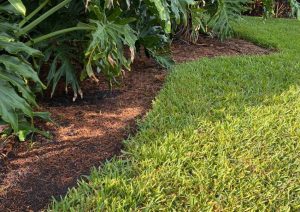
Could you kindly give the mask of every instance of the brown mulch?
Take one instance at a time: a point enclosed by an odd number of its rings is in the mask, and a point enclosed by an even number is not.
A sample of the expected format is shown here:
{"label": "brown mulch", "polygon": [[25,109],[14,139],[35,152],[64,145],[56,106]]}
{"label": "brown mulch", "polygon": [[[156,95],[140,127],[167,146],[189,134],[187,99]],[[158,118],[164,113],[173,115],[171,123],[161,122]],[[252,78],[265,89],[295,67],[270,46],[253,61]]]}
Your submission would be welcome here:
{"label": "brown mulch", "polygon": [[[53,133],[53,139],[49,140],[37,136],[34,143],[27,142],[20,144],[16,143],[6,160],[0,162],[0,211],[38,211],[46,208],[50,201],[52,196],[57,197],[66,194],[69,187],[75,186],[78,179],[83,175],[88,175],[92,166],[98,166],[113,156],[119,154],[122,147],[122,141],[135,132],[136,118],[142,118],[151,107],[151,103],[163,85],[166,71],[159,67],[154,61],[143,56],[138,56],[132,71],[126,73],[122,86],[111,91],[102,80],[98,83],[90,81],[84,83],[83,88],[85,96],[83,100],[79,100],[74,103],[71,101],[72,97],[56,97],[50,101],[42,101],[41,106],[52,113],[52,117],[56,124],[47,123],[45,127]],[[225,55],[256,54],[267,54],[271,51],[259,47],[245,41],[236,39],[229,40],[223,43],[207,37],[201,37],[197,45],[192,45],[183,41],[176,41],[172,47],[173,57],[177,62],[181,62],[206,57]]]}
{"label": "brown mulch", "polygon": [[221,42],[215,39],[208,37],[200,37],[200,38],[197,44],[191,45],[185,41],[179,40],[181,41],[175,41],[175,45],[172,46],[172,51],[174,60],[179,63],[187,61],[196,60],[203,57],[207,57],[226,56],[249,55],[260,55],[269,54],[275,50],[262,48],[253,44],[253,43],[244,40],[238,39],[231,39],[224,41],[226,42]]}

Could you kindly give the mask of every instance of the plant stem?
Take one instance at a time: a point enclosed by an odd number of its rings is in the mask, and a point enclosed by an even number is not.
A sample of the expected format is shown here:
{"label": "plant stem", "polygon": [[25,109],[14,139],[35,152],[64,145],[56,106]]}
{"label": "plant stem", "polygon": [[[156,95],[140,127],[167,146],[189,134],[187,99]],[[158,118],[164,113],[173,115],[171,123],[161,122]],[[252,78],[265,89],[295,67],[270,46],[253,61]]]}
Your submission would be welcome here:
{"label": "plant stem", "polygon": [[26,45],[31,46],[35,44],[49,39],[53,37],[67,33],[74,31],[87,30],[92,30],[92,28],[90,27],[72,27],[70,28],[64,29],[53,32],[50,33],[33,39],[27,42]]}
{"label": "plant stem", "polygon": [[19,26],[22,27],[32,18],[41,10],[47,5],[50,0],[45,0],[42,4],[27,16],[19,23]]}
{"label": "plant stem", "polygon": [[17,34],[19,36],[26,34],[28,31],[32,30],[32,29],[43,21],[54,13],[59,10],[72,1],[73,0],[65,0],[63,1],[54,7],[49,10],[45,13],[29,24],[20,30]]}

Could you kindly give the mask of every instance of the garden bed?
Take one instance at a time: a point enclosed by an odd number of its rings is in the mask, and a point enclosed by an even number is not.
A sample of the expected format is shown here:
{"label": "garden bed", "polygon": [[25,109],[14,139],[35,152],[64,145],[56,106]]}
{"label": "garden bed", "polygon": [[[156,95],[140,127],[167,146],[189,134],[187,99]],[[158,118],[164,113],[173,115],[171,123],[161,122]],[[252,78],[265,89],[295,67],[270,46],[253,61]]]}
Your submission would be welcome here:
{"label": "garden bed", "polygon": [[[83,175],[89,174],[91,167],[100,165],[105,161],[116,155],[120,154],[122,147],[122,141],[135,132],[136,120],[142,118],[151,107],[151,103],[162,86],[167,72],[161,68],[152,60],[140,55],[137,59],[131,72],[127,72],[123,80],[122,86],[111,91],[101,79],[99,84],[88,80],[83,86],[85,98],[74,102],[64,97],[56,97],[50,101],[41,103],[42,107],[52,113],[52,117],[56,124],[49,124],[45,126],[53,135],[53,139],[49,140],[38,137],[34,143],[26,142],[21,144],[13,143],[14,147],[7,153],[8,158],[1,162],[0,191],[0,211],[10,210],[14,211],[39,210],[45,208],[53,196],[65,195],[69,187],[76,185],[77,180]],[[197,45],[192,45],[183,41],[175,41],[172,47],[173,57],[176,62],[183,62],[204,57],[212,57],[224,55],[259,54],[268,54],[270,51],[243,40],[232,39],[222,43],[214,39],[201,37]]]}

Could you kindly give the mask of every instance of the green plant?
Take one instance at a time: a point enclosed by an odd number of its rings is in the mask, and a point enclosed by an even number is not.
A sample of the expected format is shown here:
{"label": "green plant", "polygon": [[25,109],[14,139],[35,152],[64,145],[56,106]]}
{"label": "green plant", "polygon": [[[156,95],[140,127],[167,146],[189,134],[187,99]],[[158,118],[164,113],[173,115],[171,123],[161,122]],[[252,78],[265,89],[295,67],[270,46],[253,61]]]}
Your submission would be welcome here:
{"label": "green plant", "polygon": [[292,8],[291,15],[297,17],[298,20],[300,20],[300,3],[296,0],[290,0],[291,8]]}
{"label": "green plant", "polygon": [[[277,10],[279,9],[274,6],[281,3],[281,4],[286,6],[291,9],[291,12],[289,12],[289,15],[293,17],[296,17],[299,21],[300,19],[300,3],[296,0],[259,0],[261,1],[256,1],[256,3],[261,4],[262,4],[264,9],[263,13],[265,18],[268,17],[275,15],[275,10]],[[277,14],[280,11],[276,11]],[[287,10],[289,9],[284,8]]]}
{"label": "green plant", "polygon": [[[116,8],[111,11],[109,16],[106,14],[105,9],[98,4],[91,4],[89,7],[89,12],[93,19],[90,19],[89,24],[84,24],[84,26],[89,26],[92,30],[91,36],[86,52],[85,50],[86,64],[86,71],[85,73],[90,77],[94,77],[93,67],[97,67],[97,71],[103,73],[112,85],[112,81],[116,82],[115,78],[121,74],[124,68],[128,70],[130,69],[130,64],[133,62],[135,54],[135,43],[137,39],[136,33],[128,24],[136,19],[122,18],[120,16],[122,12],[121,8]],[[128,60],[124,55],[125,46],[130,49],[131,55]]]}
{"label": "green plant", "polygon": [[41,52],[28,46],[20,41],[15,34],[20,30],[19,26],[13,23],[9,23],[9,18],[15,18],[15,16],[20,14],[25,15],[25,8],[21,1],[10,1],[11,5],[2,5],[0,11],[0,53],[1,51],[0,60],[0,124],[9,124],[13,130],[14,133],[17,134],[20,140],[24,140],[28,133],[33,132],[40,132],[33,125],[33,118],[37,116],[46,118],[47,114],[33,111],[32,107],[37,107],[33,90],[33,86],[45,87],[39,78],[31,63],[29,61],[42,56]]}
{"label": "green plant", "polygon": [[246,9],[245,5],[250,1],[246,0],[218,0],[216,4],[212,3],[215,1],[209,2],[211,3],[208,2],[206,7],[210,16],[208,23],[209,26],[212,30],[215,33],[222,39],[232,36],[233,28],[232,30],[231,22],[234,21],[239,20],[240,17],[242,12]]}

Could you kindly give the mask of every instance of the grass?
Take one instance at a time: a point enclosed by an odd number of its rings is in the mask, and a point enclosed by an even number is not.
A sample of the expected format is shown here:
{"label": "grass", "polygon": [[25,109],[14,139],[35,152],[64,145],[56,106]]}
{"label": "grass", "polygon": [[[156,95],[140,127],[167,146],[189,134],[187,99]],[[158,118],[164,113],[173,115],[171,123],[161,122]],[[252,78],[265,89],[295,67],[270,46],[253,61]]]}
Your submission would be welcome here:
{"label": "grass", "polygon": [[300,41],[300,21],[279,19],[263,21],[257,18],[248,18],[235,26],[238,35],[261,45],[279,48],[279,52],[271,55],[256,56],[223,57],[212,59],[206,59],[179,65],[171,72],[163,89],[155,101],[152,109],[145,120],[139,124],[139,133],[126,142],[125,155],[127,159],[123,160],[116,158],[106,164],[100,169],[94,169],[86,182],[80,182],[77,188],[71,189],[63,199],[55,202],[50,206],[50,210],[57,211],[133,211],[142,210],[149,211],[168,210],[181,211],[185,210],[194,211],[204,210],[223,211],[256,211],[260,210],[277,211],[300,210]]}

